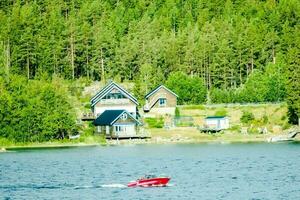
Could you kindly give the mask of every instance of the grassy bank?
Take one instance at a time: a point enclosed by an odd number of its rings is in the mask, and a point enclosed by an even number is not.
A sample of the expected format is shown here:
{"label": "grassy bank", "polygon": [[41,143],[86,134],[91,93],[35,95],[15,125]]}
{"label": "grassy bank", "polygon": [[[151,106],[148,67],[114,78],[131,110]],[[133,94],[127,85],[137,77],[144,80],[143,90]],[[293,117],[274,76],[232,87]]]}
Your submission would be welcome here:
{"label": "grassy bank", "polygon": [[[193,118],[193,122],[187,126],[181,126],[182,124],[172,128],[168,129],[163,128],[164,124],[163,116],[159,116],[150,120],[149,119],[144,121],[146,131],[150,133],[151,137],[150,139],[143,140],[123,141],[117,142],[122,144],[135,143],[150,143],[157,144],[180,143],[223,143],[246,142],[266,142],[268,138],[276,136],[283,133],[290,126],[287,121],[287,108],[286,104],[283,103],[279,104],[256,104],[242,105],[236,104],[214,105],[197,105],[179,106],[179,111],[181,116],[188,116]],[[57,148],[66,147],[87,146],[96,145],[115,144],[117,141],[106,141],[104,137],[102,136],[93,135],[94,130],[94,126],[89,123],[82,123],[82,133],[80,138],[72,140],[68,139],[45,142],[40,143],[36,142],[20,143],[15,143],[3,138],[0,138],[0,147],[3,147],[7,149],[30,148]],[[196,128],[203,125],[205,116],[224,115],[230,117],[230,124],[231,128],[225,131],[213,134],[202,133]],[[253,114],[253,119],[246,122],[241,122],[242,114],[246,111]],[[265,126],[268,130],[268,134],[259,134],[257,130]],[[242,129],[248,129],[248,134],[242,134]],[[299,135],[295,140],[300,140]]]}
{"label": "grassy bank", "polygon": [[168,130],[156,129],[151,129],[151,133],[152,137],[151,140],[154,142],[162,143],[166,142],[177,142],[182,143],[180,142],[186,143],[190,142],[191,143],[214,142],[221,142],[219,143],[226,142],[224,143],[231,142],[266,142],[268,138],[273,136],[275,134],[269,134],[265,135],[259,134],[246,134],[248,135],[234,133],[230,131],[223,132],[217,133],[212,134],[202,133],[196,128],[192,127],[179,127],[172,129]]}
{"label": "grassy bank", "polygon": [[27,142],[23,143],[19,142],[18,143],[11,141],[8,140],[4,138],[0,138],[0,147],[2,148],[8,149],[13,149],[34,148],[52,148],[73,147],[89,146],[102,145],[106,145],[106,141],[104,137],[102,136],[83,136],[83,137],[76,139],[72,140],[68,139],[59,140],[55,140],[44,142]]}
{"label": "grassy bank", "polygon": [[[264,104],[226,104],[204,105],[191,105],[179,106],[178,109],[181,117],[188,117],[193,120],[188,122],[188,126],[184,123],[180,123],[176,127],[169,129],[160,128],[157,126],[153,126],[153,123],[148,123],[149,120],[145,120],[147,129],[147,131],[151,133],[152,138],[147,141],[147,143],[191,143],[214,142],[220,143],[243,142],[266,142],[269,138],[284,134],[292,126],[288,123],[287,114],[287,105],[284,103],[268,103]],[[200,132],[197,127],[202,127],[204,124],[204,119],[208,116],[228,116],[230,121],[230,128],[222,132],[213,134],[203,133]],[[242,120],[244,113],[250,113],[252,117],[246,120]],[[267,129],[267,133],[261,135],[260,130],[263,128]],[[299,136],[295,139],[299,141]]]}
{"label": "grassy bank", "polygon": [[[260,143],[265,142],[267,143],[269,138],[274,137],[279,135],[271,133],[267,134],[245,134],[237,133],[230,131],[225,131],[218,133],[211,134],[201,133],[197,128],[193,127],[177,127],[168,130],[157,128],[148,129],[149,132],[151,132],[151,138],[143,140],[138,139],[134,140],[122,140],[118,141],[114,140],[112,141],[108,141],[108,144],[184,144],[217,143],[221,144],[236,143]],[[300,136],[298,136],[295,139],[296,142],[300,142]]]}

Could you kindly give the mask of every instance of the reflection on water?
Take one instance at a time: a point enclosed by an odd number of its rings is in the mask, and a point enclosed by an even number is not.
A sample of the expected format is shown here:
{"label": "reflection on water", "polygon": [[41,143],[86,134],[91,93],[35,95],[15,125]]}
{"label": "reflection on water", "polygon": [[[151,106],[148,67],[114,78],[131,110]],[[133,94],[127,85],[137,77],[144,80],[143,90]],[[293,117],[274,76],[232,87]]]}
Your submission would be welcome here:
{"label": "reflection on water", "polygon": [[[219,145],[215,144],[183,145],[147,145],[100,147],[48,150],[27,150],[0,154],[0,199],[114,199],[300,199],[299,185],[300,181],[300,144],[226,144]],[[127,188],[126,184],[130,181],[134,180],[146,174],[162,174],[172,177],[168,187],[152,188]]]}

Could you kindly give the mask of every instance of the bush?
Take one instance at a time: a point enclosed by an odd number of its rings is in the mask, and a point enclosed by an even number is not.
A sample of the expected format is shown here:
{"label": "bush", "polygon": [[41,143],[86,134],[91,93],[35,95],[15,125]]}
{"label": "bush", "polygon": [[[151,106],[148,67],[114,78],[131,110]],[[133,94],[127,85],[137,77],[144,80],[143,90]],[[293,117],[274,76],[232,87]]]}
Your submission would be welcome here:
{"label": "bush", "polygon": [[231,126],[228,130],[236,132],[239,132],[241,129],[242,128],[238,125],[235,125]]}
{"label": "bush", "polygon": [[0,137],[6,138],[14,142],[41,142],[56,139],[62,139],[66,137],[70,134],[77,133],[77,127],[75,123],[75,113],[71,106],[67,95],[67,91],[60,85],[46,81],[36,80],[28,80],[20,76],[10,76],[10,80],[6,82],[0,81],[0,89],[2,92],[0,96]]}
{"label": "bush", "polygon": [[154,118],[145,118],[145,122],[147,123],[149,128],[163,128],[164,124],[164,121],[162,117],[158,118],[160,119]]}
{"label": "bush", "polygon": [[219,109],[221,110],[217,110],[215,113],[215,116],[226,116],[227,115],[227,111],[224,109]]}
{"label": "bush", "polygon": [[200,110],[204,110],[206,108],[202,105],[188,105],[184,106],[184,109],[187,110],[192,110],[196,109]]}
{"label": "bush", "polygon": [[187,75],[182,72],[174,72],[176,73],[171,73],[166,82],[166,86],[176,93],[179,97],[178,98],[178,104],[199,104],[205,102],[206,98],[206,88],[201,78],[197,77],[191,77]]}
{"label": "bush", "polygon": [[240,119],[241,122],[245,124],[252,122],[255,118],[254,117],[253,113],[252,113],[248,111],[243,111],[243,113]]}
{"label": "bush", "polygon": [[194,125],[194,123],[192,122],[180,122],[175,125],[178,127],[193,127]]}
{"label": "bush", "polygon": [[263,124],[267,124],[269,121],[267,114],[266,116],[265,114],[262,118],[262,120]]}
{"label": "bush", "polygon": [[175,110],[175,117],[179,117],[180,115],[180,111],[178,107],[176,107]]}

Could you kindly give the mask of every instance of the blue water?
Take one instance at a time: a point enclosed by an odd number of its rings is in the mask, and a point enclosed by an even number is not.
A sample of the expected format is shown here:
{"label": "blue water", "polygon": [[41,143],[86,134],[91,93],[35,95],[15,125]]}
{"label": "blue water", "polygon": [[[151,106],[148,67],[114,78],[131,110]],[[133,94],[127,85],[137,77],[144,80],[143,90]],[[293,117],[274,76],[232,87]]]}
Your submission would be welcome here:
{"label": "blue water", "polygon": [[[229,144],[223,145],[217,144],[179,145],[145,145],[98,147],[38,150],[26,150],[0,154],[0,199],[173,199],[238,199],[293,199],[300,199],[300,144],[292,143],[288,144]],[[126,183],[147,173],[164,174],[172,178],[168,187],[156,188],[125,188]]]}

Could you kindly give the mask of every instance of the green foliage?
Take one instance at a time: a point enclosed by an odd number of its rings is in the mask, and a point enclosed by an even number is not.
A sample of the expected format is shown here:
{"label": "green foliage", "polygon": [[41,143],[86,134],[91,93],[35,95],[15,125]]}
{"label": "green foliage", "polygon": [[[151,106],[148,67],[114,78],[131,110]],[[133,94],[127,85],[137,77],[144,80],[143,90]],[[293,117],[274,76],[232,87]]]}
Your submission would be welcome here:
{"label": "green foliage", "polygon": [[242,99],[240,99],[244,102],[264,102],[268,87],[267,89],[267,87],[265,83],[264,75],[259,71],[254,71],[249,77],[249,78],[245,84],[244,87],[241,92]]}
{"label": "green foliage", "polygon": [[11,76],[9,82],[0,79],[0,88],[1,92],[0,101],[0,136],[16,142],[38,142],[47,141],[55,139],[63,139],[69,134],[78,132],[75,123],[75,116],[69,103],[68,104],[67,92],[57,85],[47,82],[34,80],[28,81],[20,76]]}
{"label": "green foliage", "polygon": [[194,126],[194,123],[192,122],[178,121],[180,122],[176,123],[176,126],[179,127],[190,127]]}
{"label": "green foliage", "polygon": [[162,117],[158,119],[156,118],[145,118],[145,122],[147,123],[149,128],[163,128],[164,124],[164,121]]}
{"label": "green foliage", "polygon": [[216,88],[213,88],[210,92],[210,98],[213,103],[232,103],[236,102],[236,99],[237,95],[235,91],[231,89],[227,90],[220,89]]}
{"label": "green foliage", "polygon": [[[277,102],[287,98],[289,106],[289,118],[292,123],[297,123],[300,114],[299,57],[300,42],[299,17],[300,4],[298,0],[278,1],[201,1],[144,1],[109,1],[105,0],[100,3],[96,0],[42,0],[13,1],[0,1],[0,77],[12,74],[19,74],[30,79],[50,79],[57,76],[67,79],[99,80],[112,79],[121,82],[128,80],[136,82],[135,94],[142,104],[144,95],[156,86],[166,81],[179,95],[179,104],[205,103],[206,87],[210,90],[212,103]],[[81,89],[75,85],[69,89],[76,96],[80,96]],[[7,91],[3,91],[2,99],[7,97]]]}
{"label": "green foliage", "polygon": [[276,65],[270,64],[267,68],[267,72],[263,72],[256,69],[252,74],[249,75],[248,79],[242,87],[235,89],[228,89],[224,90],[224,89],[213,88],[210,92],[210,98],[213,103],[239,103],[250,102],[254,103],[263,102],[276,102],[281,101],[285,98],[286,94],[285,82],[285,77],[280,68]]}
{"label": "green foliage", "polygon": [[178,107],[176,107],[175,110],[175,117],[180,117],[180,111]]}
{"label": "green foliage", "polygon": [[245,124],[251,123],[254,119],[255,120],[253,113],[252,113],[248,111],[243,111],[242,115],[240,119],[241,122]]}
{"label": "green foliage", "polygon": [[168,1],[105,1],[87,0],[83,1],[73,0],[51,0],[37,1],[30,0],[26,1],[4,1],[0,5],[0,61],[6,69],[0,69],[0,73],[18,73],[30,78],[36,77],[45,72],[50,78],[54,73],[69,79],[84,77],[90,80],[111,79],[123,81],[137,79],[136,75],[140,73],[139,81],[151,88],[159,81],[163,81],[172,72],[181,71],[186,74],[202,78],[208,88],[219,88],[226,89],[244,84],[254,69],[264,71],[269,62],[277,62],[280,54],[285,55],[292,44],[297,42],[299,31],[299,18],[297,14],[300,6],[297,0],[281,1],[225,1]]}
{"label": "green foliage", "polygon": [[205,106],[203,105],[185,105],[183,108],[186,110],[193,110],[197,109],[200,110],[204,110],[205,108]]}
{"label": "green foliage", "polygon": [[231,126],[228,130],[235,132],[239,132],[241,129],[242,128],[238,125],[235,125]]}
{"label": "green foliage", "polygon": [[214,115],[217,116],[227,116],[227,111],[224,109],[220,109],[216,111]]}
{"label": "green foliage", "polygon": [[262,118],[262,122],[263,124],[267,124],[269,121],[269,119],[267,115],[264,115]]}
{"label": "green foliage", "polygon": [[166,86],[176,93],[179,97],[178,98],[178,103],[181,104],[199,104],[204,102],[205,100],[206,94],[206,90],[204,85],[202,79],[201,79],[197,77],[191,77],[187,75],[182,72],[174,72],[176,73],[171,73],[166,82]]}
{"label": "green foliage", "polygon": [[257,127],[251,127],[249,128],[248,129],[248,133],[251,134],[259,134],[259,131]]}
{"label": "green foliage", "polygon": [[287,85],[287,96],[288,110],[289,122],[293,124],[298,124],[298,120],[300,119],[300,41],[299,36],[300,38],[299,27],[298,29],[298,37],[293,39],[295,39],[295,44],[291,44],[295,47],[290,48],[288,52],[287,58],[288,62],[288,67],[287,74],[288,78]]}

